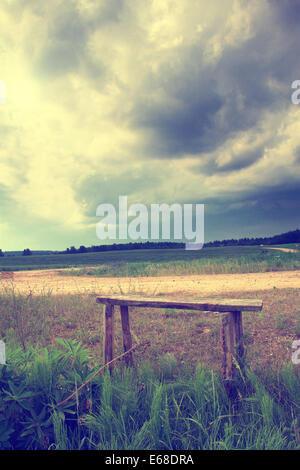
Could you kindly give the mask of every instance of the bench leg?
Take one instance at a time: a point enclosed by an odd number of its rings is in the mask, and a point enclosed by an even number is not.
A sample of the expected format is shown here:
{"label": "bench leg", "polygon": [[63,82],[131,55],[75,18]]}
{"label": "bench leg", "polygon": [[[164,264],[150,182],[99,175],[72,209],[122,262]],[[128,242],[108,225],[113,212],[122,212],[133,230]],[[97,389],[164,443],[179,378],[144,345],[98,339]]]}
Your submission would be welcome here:
{"label": "bench leg", "polygon": [[[123,342],[124,352],[128,351],[132,346],[132,338],[130,328],[129,313],[128,306],[125,305],[120,307],[121,319],[123,335]],[[133,358],[132,351],[125,356],[125,362],[127,366],[133,366]]]}
{"label": "bench leg", "polygon": [[244,355],[243,333],[242,317],[242,313],[241,311],[239,312],[234,312],[233,316],[234,318],[234,328],[235,342],[236,354],[238,362],[240,365]]}
{"label": "bench leg", "polygon": [[[114,347],[114,305],[105,305],[104,322],[104,336],[103,357],[103,361],[105,365],[113,359]],[[111,373],[113,369],[113,364],[112,363],[109,367]]]}
{"label": "bench leg", "polygon": [[222,368],[223,378],[226,380],[231,380],[233,377],[236,368],[235,361],[240,365],[243,357],[244,351],[243,341],[242,337],[243,333],[242,328],[242,312],[230,312],[222,315],[221,332],[221,340],[223,352],[223,361]]}

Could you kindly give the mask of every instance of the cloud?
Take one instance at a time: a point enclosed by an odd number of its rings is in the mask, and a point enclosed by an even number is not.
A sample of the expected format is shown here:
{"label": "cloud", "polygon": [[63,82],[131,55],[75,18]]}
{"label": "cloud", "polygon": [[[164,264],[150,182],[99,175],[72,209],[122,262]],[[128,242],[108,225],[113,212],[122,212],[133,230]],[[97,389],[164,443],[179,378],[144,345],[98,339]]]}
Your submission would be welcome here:
{"label": "cloud", "polygon": [[[172,61],[161,64],[155,80],[147,84],[143,94],[137,96],[128,114],[132,126],[145,131],[146,152],[149,145],[149,157],[153,154],[162,158],[183,158],[188,154],[197,155],[214,151],[226,141],[239,132],[251,130],[255,126],[259,126],[264,113],[281,113],[290,107],[288,72],[283,77],[282,68],[279,63],[283,56],[289,56],[289,64],[294,59],[291,52],[284,51],[282,45],[278,53],[274,48],[274,41],[269,38],[274,24],[259,24],[253,36],[234,44],[229,43],[217,60],[207,64],[205,43],[196,42],[185,47],[178,47],[177,67],[174,67]],[[284,42],[284,35],[281,35],[280,41]]]}
{"label": "cloud", "polygon": [[162,181],[162,176],[150,169],[132,168],[130,169],[124,169],[117,174],[111,176],[98,174],[85,178],[77,188],[76,194],[77,199],[85,208],[85,214],[90,217],[95,218],[96,209],[99,204],[106,203],[113,204],[117,209],[119,201],[118,200],[119,196],[128,196],[128,200],[132,199],[134,203],[139,202],[140,194],[143,194],[141,202],[145,202],[147,190],[157,187]]}
{"label": "cloud", "polygon": [[50,78],[60,75],[64,74],[75,69],[79,65],[78,53],[71,44],[65,44],[62,42],[57,42],[54,44],[52,44],[44,49],[42,54],[38,61],[37,65],[37,69]]}
{"label": "cloud", "polygon": [[[71,72],[79,72],[79,68],[82,62],[86,62],[90,63],[90,59],[86,57],[85,48],[89,35],[95,27],[91,22],[84,20],[79,13],[76,2],[72,1],[67,3],[63,2],[59,3],[57,9],[51,11],[51,13],[47,18],[43,17],[43,23],[46,24],[46,34],[34,64],[35,71],[43,77],[51,79],[65,74]],[[96,70],[96,63],[94,67]]]}
{"label": "cloud", "polygon": [[[223,231],[237,229],[239,216],[247,229],[265,227],[267,222],[275,229],[270,201],[273,194],[278,203],[277,209],[289,227],[292,223],[292,210],[285,209],[289,203],[296,213],[300,178],[299,157],[300,140],[299,107],[291,105],[291,82],[299,78],[298,46],[300,35],[297,25],[300,10],[296,1],[223,0],[221,10],[216,3],[196,0],[155,0],[144,2],[137,0],[114,0],[98,2],[83,0],[41,2],[36,0],[3,1],[0,9],[1,73],[7,89],[7,104],[0,107],[0,133],[3,144],[0,150],[0,181],[1,187],[0,212],[13,231],[13,219],[21,213],[26,214],[26,233],[39,233],[44,241],[32,248],[49,248],[50,238],[45,236],[47,228],[54,234],[55,247],[64,248],[68,237],[84,241],[94,238],[93,219],[97,205],[104,201],[114,203],[122,193],[131,197],[132,202],[206,202],[211,226],[217,228],[216,216],[222,221]],[[24,248],[22,237],[16,231],[9,238]],[[231,214],[231,222],[220,216],[221,212]],[[255,211],[259,212],[259,222],[255,223]],[[286,203],[280,207],[280,199]]]}
{"label": "cloud", "polygon": [[289,35],[290,35],[292,29],[299,33],[299,28],[298,28],[300,17],[300,4],[292,0],[269,0],[270,7],[275,9],[277,20],[282,29]]}

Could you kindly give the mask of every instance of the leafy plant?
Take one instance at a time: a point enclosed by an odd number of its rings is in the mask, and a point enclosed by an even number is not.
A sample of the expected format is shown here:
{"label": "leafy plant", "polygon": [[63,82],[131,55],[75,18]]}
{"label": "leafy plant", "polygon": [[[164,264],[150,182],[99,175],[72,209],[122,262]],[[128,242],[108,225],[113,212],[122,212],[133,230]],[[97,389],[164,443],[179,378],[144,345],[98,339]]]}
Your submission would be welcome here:
{"label": "leafy plant", "polygon": [[[55,449],[59,450],[86,449],[171,449],[178,450],[201,449],[300,449],[299,435],[300,412],[299,397],[300,376],[293,367],[287,367],[276,374],[267,370],[260,376],[245,368],[243,377],[237,377],[232,384],[233,393],[229,394],[218,374],[198,366],[193,374],[188,370],[178,373],[173,357],[169,354],[163,358],[157,370],[152,369],[148,363],[142,363],[137,370],[116,367],[112,376],[108,371],[102,376],[95,375],[98,366],[91,365],[89,354],[78,342],[61,339],[51,348],[29,348],[25,353],[20,346],[13,351],[10,346],[6,365],[0,366],[0,449]],[[85,384],[94,374],[95,378],[79,390],[80,385]]]}

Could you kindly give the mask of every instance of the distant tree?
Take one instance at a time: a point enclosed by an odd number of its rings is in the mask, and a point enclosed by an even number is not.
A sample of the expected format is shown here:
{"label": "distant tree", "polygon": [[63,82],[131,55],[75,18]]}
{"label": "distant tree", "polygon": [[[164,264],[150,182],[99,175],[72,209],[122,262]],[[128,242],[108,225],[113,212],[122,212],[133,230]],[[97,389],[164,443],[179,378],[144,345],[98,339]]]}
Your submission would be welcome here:
{"label": "distant tree", "polygon": [[71,246],[70,251],[70,253],[77,253],[77,251],[75,247],[73,246]]}
{"label": "distant tree", "polygon": [[82,253],[83,253],[87,252],[87,248],[85,246],[81,245],[79,248],[79,252]]}
{"label": "distant tree", "polygon": [[1,248],[0,250],[0,257],[4,257],[4,254]]}
{"label": "distant tree", "polygon": [[27,248],[28,249],[24,249],[23,254],[23,256],[28,256],[32,255],[32,254],[31,250]]}

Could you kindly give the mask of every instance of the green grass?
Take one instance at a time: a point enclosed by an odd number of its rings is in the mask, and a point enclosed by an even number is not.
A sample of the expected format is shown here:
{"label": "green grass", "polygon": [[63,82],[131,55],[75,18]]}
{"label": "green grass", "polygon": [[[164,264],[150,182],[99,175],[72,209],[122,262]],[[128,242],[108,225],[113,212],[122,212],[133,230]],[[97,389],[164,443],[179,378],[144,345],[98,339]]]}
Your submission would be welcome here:
{"label": "green grass", "polygon": [[81,266],[110,265],[115,263],[119,264],[141,262],[159,263],[173,261],[188,261],[206,258],[212,258],[221,257],[228,258],[232,257],[236,258],[244,255],[261,253],[262,249],[258,247],[226,247],[222,248],[208,248],[200,250],[168,249],[148,249],[102,252],[53,255],[36,255],[26,256],[0,257],[0,268],[13,270],[30,269],[63,268],[72,266],[76,267]]}
{"label": "green grass", "polygon": [[105,277],[132,277],[204,274],[240,273],[263,272],[300,269],[300,253],[288,253],[272,250],[265,250],[260,248],[246,247],[227,247],[225,248],[207,248],[189,255],[190,252],[176,253],[178,254],[171,253],[168,260],[164,259],[167,255],[162,253],[159,260],[135,261],[133,257],[130,261],[108,262],[96,267],[84,267],[63,271],[59,274],[77,276],[87,275]]}
{"label": "green grass", "polygon": [[229,247],[207,248],[191,251],[182,249],[136,250],[95,253],[88,253],[64,255],[41,255],[6,257],[0,258],[0,270],[10,270],[15,271],[24,270],[74,268],[66,272],[62,270],[62,274],[108,276],[149,276],[183,274],[245,272],[272,271],[287,269],[300,269],[300,253],[285,253],[256,246],[252,247],[240,247]]}
{"label": "green grass", "polygon": [[[91,295],[52,296],[51,292],[45,292],[38,296],[19,294],[12,283],[10,287],[4,286],[0,293],[0,338],[6,341],[7,365],[0,365],[0,449],[105,450],[137,449],[180,450],[205,449],[219,450],[234,449],[300,449],[300,371],[290,363],[276,368],[273,362],[266,367],[247,366],[242,375],[237,376],[231,387],[227,389],[220,376],[218,363],[208,368],[203,351],[210,347],[213,360],[218,360],[219,329],[215,338],[216,318],[190,312],[180,315],[170,308],[160,313],[131,311],[131,326],[141,340],[150,338],[153,344],[149,348],[149,354],[136,357],[137,370],[127,369],[120,363],[112,377],[108,374],[98,375],[71,399],[61,406],[56,406],[88,380],[101,366],[103,328],[101,310]],[[244,329],[247,334],[250,326],[256,331],[255,342],[262,329],[262,353],[254,356],[266,354],[266,332],[273,351],[277,356],[274,339],[286,325],[282,310],[288,301],[294,306],[297,302],[299,293],[278,298],[278,313],[268,311],[268,301],[262,319],[244,314]],[[116,347],[122,347],[119,327],[116,323]],[[287,327],[292,329],[298,318],[296,311]],[[266,317],[274,317],[274,337]],[[91,349],[96,339],[96,349]],[[270,296],[279,296],[275,291]],[[290,360],[290,343],[288,354]]]}
{"label": "green grass", "polygon": [[299,395],[300,377],[292,367],[285,367],[275,375],[267,369],[263,378],[248,370],[226,389],[219,375],[198,365],[193,372],[178,373],[176,362],[172,356],[165,357],[156,371],[147,363],[142,363],[136,371],[120,367],[115,370],[113,376],[106,372],[102,377],[98,375],[85,387],[63,405],[56,406],[84,384],[100,366],[90,366],[89,352],[73,341],[61,341],[50,349],[29,348],[26,352],[9,344],[7,365],[0,365],[0,449],[103,450],[148,450],[192,450],[196,449],[223,450],[237,449],[250,450],[268,450],[299,449],[300,400]]}

